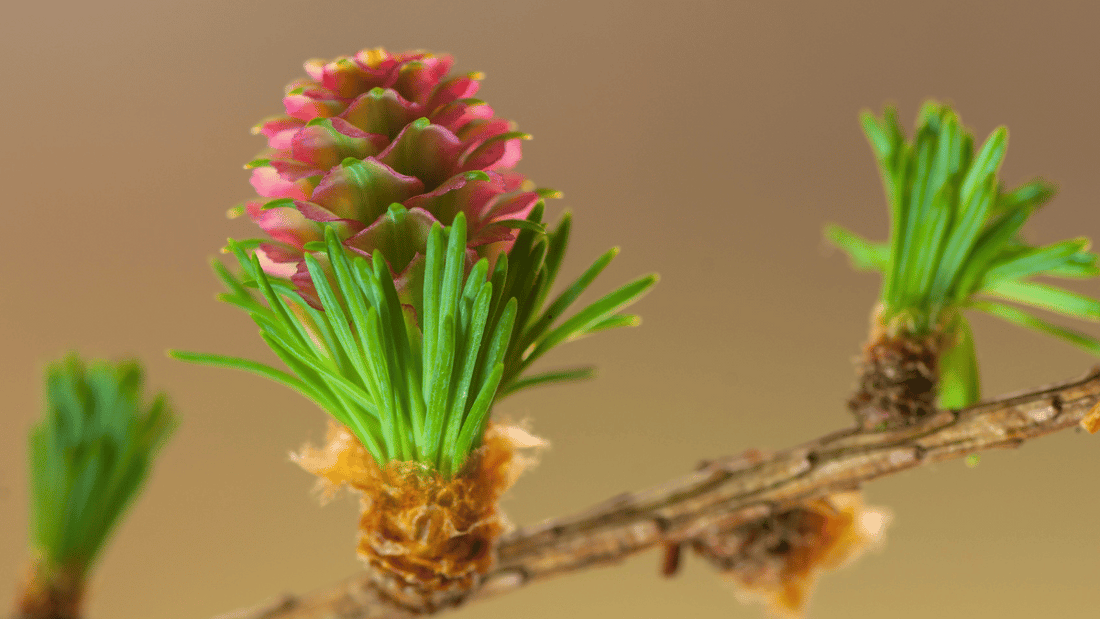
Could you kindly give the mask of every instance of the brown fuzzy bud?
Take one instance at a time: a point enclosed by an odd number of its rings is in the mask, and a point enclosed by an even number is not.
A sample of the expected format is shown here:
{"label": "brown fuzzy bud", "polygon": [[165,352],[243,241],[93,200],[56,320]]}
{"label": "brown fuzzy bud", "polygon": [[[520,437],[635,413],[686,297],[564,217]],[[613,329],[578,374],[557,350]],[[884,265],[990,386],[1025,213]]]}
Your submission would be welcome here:
{"label": "brown fuzzy bud", "polygon": [[710,531],[693,541],[693,549],[739,585],[739,596],[765,602],[773,613],[786,616],[799,615],[804,607],[817,576],[823,569],[835,569],[852,561],[871,543],[879,541],[888,519],[885,511],[864,506],[858,492],[846,492],[811,501],[760,520],[741,524],[727,530]]}
{"label": "brown fuzzy bud", "polygon": [[75,570],[69,569],[46,570],[37,562],[29,567],[17,606],[18,610],[14,619],[78,619],[82,616],[81,609],[84,591],[84,580]]}
{"label": "brown fuzzy bud", "polygon": [[857,389],[847,404],[864,430],[888,429],[904,427],[935,413],[939,379],[938,360],[943,344],[939,335],[915,337],[902,333],[891,336],[882,333],[866,345],[858,370],[859,376]]}
{"label": "brown fuzzy bud", "polygon": [[331,495],[344,483],[362,494],[362,513],[359,526],[358,553],[367,565],[377,588],[395,603],[415,612],[433,612],[440,608],[457,605],[494,565],[496,540],[511,527],[498,506],[500,496],[512,485],[523,469],[534,463],[534,458],[516,453],[520,449],[539,447],[545,444],[518,427],[489,425],[482,446],[473,452],[459,475],[449,478],[420,463],[395,461],[379,467],[346,427],[332,424],[326,446],[320,449],[308,447],[293,458],[300,466],[320,477],[326,497]]}

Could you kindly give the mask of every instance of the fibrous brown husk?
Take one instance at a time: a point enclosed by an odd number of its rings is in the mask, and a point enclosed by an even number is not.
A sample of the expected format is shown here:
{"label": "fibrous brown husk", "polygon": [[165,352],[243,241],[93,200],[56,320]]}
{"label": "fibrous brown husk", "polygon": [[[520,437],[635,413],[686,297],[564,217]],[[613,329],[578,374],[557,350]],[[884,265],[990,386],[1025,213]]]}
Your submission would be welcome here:
{"label": "fibrous brown husk", "polygon": [[1100,431],[1100,401],[1095,405],[1094,405],[1081,421],[1080,426],[1091,434],[1094,434]]}
{"label": "fibrous brown husk", "polygon": [[534,463],[534,458],[517,453],[520,449],[544,446],[543,442],[517,427],[490,424],[481,447],[471,454],[461,473],[450,479],[418,462],[391,462],[380,468],[346,427],[332,423],[324,448],[308,447],[293,458],[299,465],[320,477],[325,495],[330,497],[343,483],[362,494],[362,513],[359,526],[358,553],[367,565],[376,586],[396,603],[416,612],[433,612],[441,607],[457,605],[495,563],[495,542],[510,526],[498,506],[499,497],[512,485],[523,469]]}
{"label": "fibrous brown husk", "polygon": [[18,609],[14,619],[80,619],[84,594],[84,581],[78,570],[62,568],[46,570],[41,563],[34,563],[28,569],[18,603]]}
{"label": "fibrous brown husk", "polygon": [[872,331],[871,340],[865,347],[857,368],[859,377],[856,391],[847,404],[864,430],[890,429],[908,426],[934,413],[939,381],[938,359],[944,344],[942,335],[935,333],[924,336],[914,336],[905,332],[891,333],[877,328]]}
{"label": "fibrous brown husk", "polygon": [[748,601],[762,601],[778,616],[797,616],[802,612],[817,577],[822,570],[838,568],[855,560],[870,544],[879,542],[888,519],[884,510],[864,506],[859,492],[844,492],[814,500],[763,519],[707,533],[693,541],[693,549],[737,583],[739,596]]}

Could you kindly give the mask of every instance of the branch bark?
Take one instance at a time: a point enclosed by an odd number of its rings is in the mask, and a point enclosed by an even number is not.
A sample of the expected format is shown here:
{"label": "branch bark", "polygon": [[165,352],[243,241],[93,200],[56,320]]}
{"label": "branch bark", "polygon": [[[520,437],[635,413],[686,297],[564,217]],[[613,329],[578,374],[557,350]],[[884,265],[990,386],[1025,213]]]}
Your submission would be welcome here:
{"label": "branch bark", "polygon": [[[908,428],[879,432],[847,429],[786,450],[767,454],[758,452],[711,461],[699,470],[650,489],[616,496],[581,513],[518,529],[500,540],[497,565],[463,603],[511,591],[548,577],[614,563],[658,545],[682,543],[716,527],[726,528],[765,517],[811,498],[857,488],[864,482],[926,464],[996,448],[1016,448],[1027,440],[1076,426],[1094,409],[1100,409],[1100,368],[1095,368],[1083,378],[1009,396],[956,411],[941,411]],[[221,615],[217,619],[395,619],[412,615],[391,602],[371,586],[366,576],[356,575],[337,584],[302,596],[285,596],[262,607]]]}

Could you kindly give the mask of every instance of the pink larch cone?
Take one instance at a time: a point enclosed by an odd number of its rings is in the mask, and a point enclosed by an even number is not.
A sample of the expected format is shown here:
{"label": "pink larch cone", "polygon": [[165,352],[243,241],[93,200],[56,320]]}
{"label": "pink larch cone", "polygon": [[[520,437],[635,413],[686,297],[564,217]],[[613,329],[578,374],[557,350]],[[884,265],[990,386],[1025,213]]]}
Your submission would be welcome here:
{"label": "pink larch cone", "polygon": [[421,270],[428,232],[435,221],[449,226],[458,212],[466,213],[469,258],[494,257],[509,248],[517,232],[501,222],[525,218],[540,197],[513,168],[521,156],[521,140],[529,136],[513,131],[510,122],[495,117],[492,108],[473,97],[479,86],[479,74],[448,75],[453,59],[422,52],[391,54],[378,48],[330,61],[310,61],[304,66],[310,77],[289,84],[284,100],[287,115],[268,119],[254,129],[268,138],[269,149],[251,163],[253,188],[265,199],[246,202],[245,211],[274,239],[259,246],[270,274],[290,277],[313,305],[317,302],[303,258],[309,243],[323,240],[324,225],[335,226],[346,248],[366,256],[379,249],[388,262],[400,290]]}

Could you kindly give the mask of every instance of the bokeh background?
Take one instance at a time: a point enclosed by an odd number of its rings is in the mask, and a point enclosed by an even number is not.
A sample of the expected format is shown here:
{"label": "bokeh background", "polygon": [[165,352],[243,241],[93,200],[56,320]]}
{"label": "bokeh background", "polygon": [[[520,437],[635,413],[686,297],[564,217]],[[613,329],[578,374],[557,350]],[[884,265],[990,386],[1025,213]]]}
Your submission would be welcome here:
{"label": "bokeh background", "polygon": [[[141,499],[103,557],[91,596],[89,617],[195,619],[253,604],[284,591],[304,592],[352,574],[356,502],[348,497],[321,508],[310,494],[313,479],[288,462],[288,452],[324,435],[325,417],[303,398],[253,376],[185,365],[163,356],[172,347],[272,359],[244,314],[213,300],[220,287],[206,264],[228,237],[254,236],[250,222],[226,220],[225,210],[251,195],[243,165],[263,146],[247,129],[262,117],[279,112],[282,89],[307,58],[349,54],[363,47],[424,48],[455,55],[458,70],[486,72],[481,97],[536,138],[525,144],[521,172],[566,194],[550,210],[573,209],[576,235],[563,269],[574,276],[609,245],[623,248],[596,288],[604,291],[644,272],[660,271],[662,283],[636,307],[644,326],[571,344],[555,352],[543,367],[595,362],[603,369],[596,381],[529,392],[504,401],[497,411],[530,424],[554,446],[509,495],[505,508],[518,524],[570,513],[621,491],[645,487],[691,470],[700,459],[752,448],[783,448],[849,424],[845,401],[878,282],[822,243],[822,224],[838,221],[879,239],[886,234],[886,212],[877,174],[856,119],[859,110],[896,102],[908,127],[925,98],[949,100],[982,138],[1001,123],[1012,130],[1003,177],[1015,185],[1039,174],[1058,183],[1062,192],[1026,231],[1038,243],[1100,233],[1100,46],[1098,5],[1090,2],[754,2],[552,1],[409,2],[270,0],[264,2],[103,0],[23,3],[7,9],[0,27],[4,268],[0,308],[0,608],[9,608],[26,554],[25,435],[40,409],[41,367],[70,349],[105,357],[137,356],[148,363],[150,385],[170,391],[183,421]],[[1011,452],[988,453],[973,470],[953,461],[871,483],[865,496],[895,514],[884,550],[821,580],[809,612],[816,618],[1093,616],[1100,554],[1100,502],[1092,479],[1100,458],[1100,439],[1066,431]],[[690,559],[677,579],[658,579],[656,553],[617,566],[561,578],[460,611],[455,617],[761,617],[760,608],[743,606],[706,564]],[[979,317],[975,323],[987,395],[1078,376],[1097,361],[1066,345]]]}

